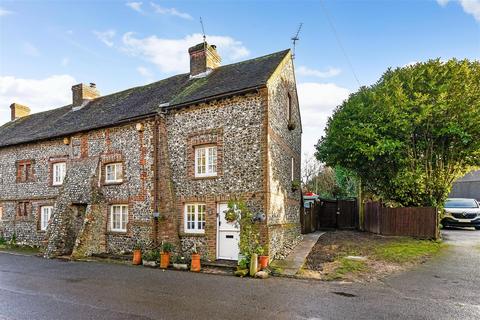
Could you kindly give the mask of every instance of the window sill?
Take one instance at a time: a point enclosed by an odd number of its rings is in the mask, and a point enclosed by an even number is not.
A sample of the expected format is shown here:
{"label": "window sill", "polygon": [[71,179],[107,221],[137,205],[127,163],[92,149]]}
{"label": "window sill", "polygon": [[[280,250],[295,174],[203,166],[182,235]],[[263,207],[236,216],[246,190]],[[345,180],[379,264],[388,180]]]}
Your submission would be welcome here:
{"label": "window sill", "polygon": [[215,179],[219,177],[218,175],[213,175],[215,176],[195,176],[194,175],[193,180],[202,180]]}
{"label": "window sill", "polygon": [[105,233],[107,235],[113,235],[126,236],[128,235],[128,231],[116,231],[110,230]]}
{"label": "window sill", "polygon": [[119,185],[123,184],[123,181],[118,181],[114,182],[105,182],[104,181],[103,186],[110,186]]}
{"label": "window sill", "polygon": [[181,232],[180,231],[179,236],[184,237],[204,237],[206,236],[204,232]]}

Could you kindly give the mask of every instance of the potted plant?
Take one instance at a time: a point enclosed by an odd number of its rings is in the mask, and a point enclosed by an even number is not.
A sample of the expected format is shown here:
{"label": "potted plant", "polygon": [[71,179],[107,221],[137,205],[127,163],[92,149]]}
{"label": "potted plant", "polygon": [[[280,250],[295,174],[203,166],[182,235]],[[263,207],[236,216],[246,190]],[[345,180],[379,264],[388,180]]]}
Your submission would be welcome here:
{"label": "potted plant", "polygon": [[269,257],[268,255],[264,255],[265,250],[264,247],[260,246],[258,247],[257,247],[256,251],[259,256],[259,266],[261,270],[267,269],[269,261]]}
{"label": "potted plant", "polygon": [[235,272],[235,275],[240,277],[244,277],[248,275],[249,273],[249,261],[247,258],[247,257],[242,256],[239,260],[238,262],[237,269]]}
{"label": "potted plant", "polygon": [[293,180],[295,181],[292,181],[291,185],[291,189],[293,192],[297,191],[300,187],[300,182],[297,180]]}
{"label": "potted plant", "polygon": [[172,244],[168,242],[164,242],[166,243],[162,243],[160,257],[160,268],[165,269],[167,269],[170,263],[170,256],[173,249],[173,244]]}
{"label": "potted plant", "polygon": [[142,264],[142,251],[141,253],[142,246],[141,242],[136,242],[133,248],[133,257],[132,264],[134,265],[138,265]]}
{"label": "potted plant", "polygon": [[287,127],[290,131],[295,129],[296,127],[296,125],[293,121],[289,120],[288,123]]}
{"label": "potted plant", "polygon": [[200,272],[201,268],[200,254],[197,252],[196,245],[194,245],[191,256],[191,268],[190,270],[194,272]]}
{"label": "potted plant", "polygon": [[175,257],[173,265],[174,269],[181,270],[188,270],[188,268],[187,259],[182,255],[177,255]]}
{"label": "potted plant", "polygon": [[157,250],[149,250],[145,252],[142,257],[143,266],[154,267],[158,266],[159,255],[159,251]]}

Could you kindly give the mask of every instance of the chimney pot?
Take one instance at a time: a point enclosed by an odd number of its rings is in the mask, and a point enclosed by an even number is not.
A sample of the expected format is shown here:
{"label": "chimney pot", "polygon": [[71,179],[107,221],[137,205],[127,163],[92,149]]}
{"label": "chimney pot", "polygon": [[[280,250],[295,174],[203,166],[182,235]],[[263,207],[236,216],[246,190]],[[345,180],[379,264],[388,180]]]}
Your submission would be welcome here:
{"label": "chimney pot", "polygon": [[205,42],[203,42],[189,48],[190,62],[190,77],[198,77],[203,75],[207,75],[212,70],[220,66],[221,62],[221,58],[218,53],[215,45],[210,45]]}
{"label": "chimney pot", "polygon": [[19,118],[24,117],[29,115],[31,111],[29,107],[17,103],[13,103],[10,105],[11,113],[11,121],[15,120]]}
{"label": "chimney pot", "polygon": [[95,83],[86,84],[82,83],[72,86],[72,103],[73,107],[78,107],[82,106],[85,102],[100,97],[100,94],[96,87]]}

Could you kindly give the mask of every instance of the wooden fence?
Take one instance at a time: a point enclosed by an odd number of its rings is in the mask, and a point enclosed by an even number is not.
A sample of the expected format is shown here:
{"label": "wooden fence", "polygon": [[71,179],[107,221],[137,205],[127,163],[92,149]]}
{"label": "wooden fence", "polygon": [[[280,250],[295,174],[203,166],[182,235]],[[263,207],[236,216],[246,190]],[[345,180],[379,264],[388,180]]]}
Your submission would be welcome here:
{"label": "wooden fence", "polygon": [[365,231],[371,232],[384,235],[401,236],[408,236],[426,239],[436,239],[439,235],[439,227],[437,209],[429,207],[418,207],[388,208],[384,207],[378,202],[369,202],[365,204],[365,212],[364,227]]}

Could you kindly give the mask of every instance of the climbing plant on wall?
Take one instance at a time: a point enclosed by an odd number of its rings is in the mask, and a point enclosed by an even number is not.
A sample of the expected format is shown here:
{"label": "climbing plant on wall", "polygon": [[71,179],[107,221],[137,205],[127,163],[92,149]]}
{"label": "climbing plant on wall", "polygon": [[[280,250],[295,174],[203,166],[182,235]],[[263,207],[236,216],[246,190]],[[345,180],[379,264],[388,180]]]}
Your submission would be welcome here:
{"label": "climbing plant on wall", "polygon": [[249,209],[244,201],[235,199],[228,202],[228,209],[224,213],[227,220],[231,220],[234,215],[240,226],[240,240],[239,245],[240,253],[249,261],[251,254],[256,252],[260,246],[260,235],[259,224],[254,222],[253,218],[254,216],[253,212]]}

